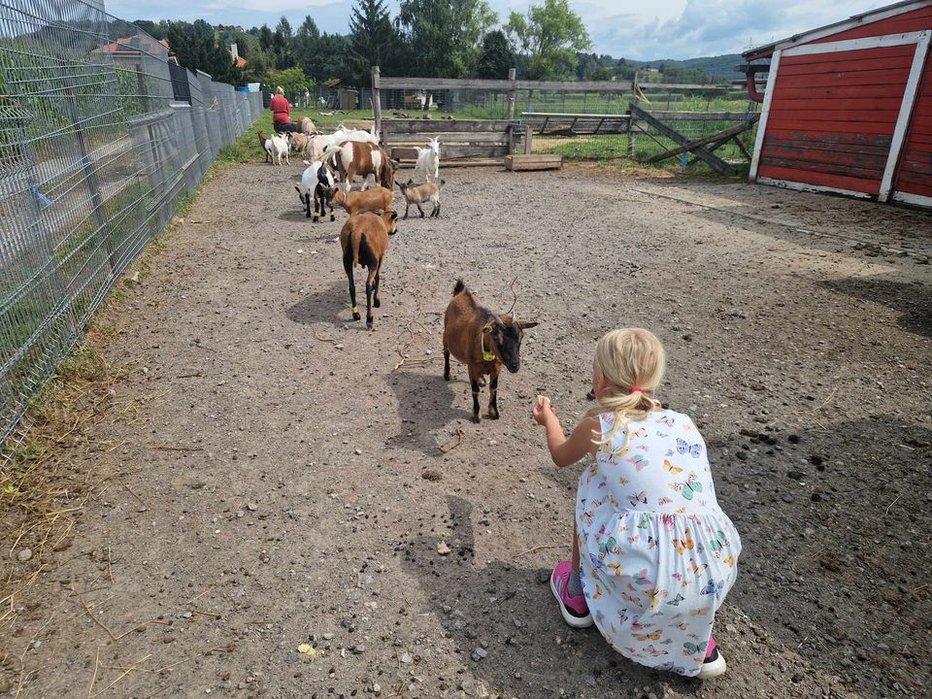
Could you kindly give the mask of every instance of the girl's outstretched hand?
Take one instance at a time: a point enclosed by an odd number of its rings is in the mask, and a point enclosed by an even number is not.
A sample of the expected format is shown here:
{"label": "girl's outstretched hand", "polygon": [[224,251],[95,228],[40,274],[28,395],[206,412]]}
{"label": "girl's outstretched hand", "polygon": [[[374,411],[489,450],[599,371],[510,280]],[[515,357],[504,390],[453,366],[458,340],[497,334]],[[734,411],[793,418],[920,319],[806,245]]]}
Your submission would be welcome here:
{"label": "girl's outstretched hand", "polygon": [[549,398],[540,394],[532,409],[532,418],[540,425],[544,425],[549,417],[556,414],[556,410],[551,404]]}

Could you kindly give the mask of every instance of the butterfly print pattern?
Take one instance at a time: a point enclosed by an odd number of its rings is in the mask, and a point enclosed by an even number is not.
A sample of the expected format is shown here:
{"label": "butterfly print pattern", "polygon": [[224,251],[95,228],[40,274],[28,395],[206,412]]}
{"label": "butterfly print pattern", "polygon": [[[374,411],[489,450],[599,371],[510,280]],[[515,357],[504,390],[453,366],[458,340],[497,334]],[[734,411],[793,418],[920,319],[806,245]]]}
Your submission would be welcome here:
{"label": "butterfly print pattern", "polygon": [[[580,476],[576,520],[584,591],[597,627],[616,650],[632,660],[645,666],[694,677],[700,669],[716,612],[735,581],[741,544],[737,531],[717,502],[704,440],[688,416],[671,411],[658,411],[631,425],[598,450],[593,464]],[[603,434],[611,430],[615,419],[609,414],[600,417]]]}

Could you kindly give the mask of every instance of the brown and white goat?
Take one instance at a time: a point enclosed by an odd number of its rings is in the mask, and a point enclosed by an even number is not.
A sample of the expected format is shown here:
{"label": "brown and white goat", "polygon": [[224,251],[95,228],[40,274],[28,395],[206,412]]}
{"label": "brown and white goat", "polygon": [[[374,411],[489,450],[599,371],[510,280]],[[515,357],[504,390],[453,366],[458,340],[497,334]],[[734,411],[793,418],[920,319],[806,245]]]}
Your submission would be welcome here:
{"label": "brown and white goat", "polygon": [[499,416],[497,401],[498,378],[503,364],[511,374],[520,369],[520,347],[525,329],[537,326],[537,322],[516,321],[511,314],[498,315],[479,305],[478,298],[468,290],[462,280],[458,280],[453,291],[453,298],[446,309],[443,335],[444,379],[450,380],[450,355],[467,366],[471,385],[473,401],[473,422],[480,422],[478,395],[481,381],[486,374],[490,375],[488,417],[497,420]]}
{"label": "brown and white goat", "polygon": [[367,142],[346,141],[337,146],[328,146],[322,155],[320,159],[334,158],[334,162],[340,176],[344,190],[350,191],[355,175],[363,177],[365,188],[367,176],[373,175],[378,185],[391,189],[393,181],[395,164],[380,146]]}
{"label": "brown and white goat", "polygon": [[371,330],[373,326],[372,306],[381,307],[380,294],[381,266],[389,245],[389,237],[397,232],[397,214],[390,210],[380,215],[372,213],[366,213],[350,216],[342,228],[340,235],[344,269],[348,278],[352,313],[354,321],[361,319],[356,304],[356,291],[354,279],[354,269],[356,265],[366,267],[368,271],[365,288],[367,305],[366,326]]}
{"label": "brown and white goat", "polygon": [[329,202],[331,206],[342,206],[350,216],[360,213],[381,211],[386,212],[392,210],[394,195],[392,190],[381,187],[369,190],[347,192],[338,188],[333,193]]}
{"label": "brown and white goat", "polygon": [[439,217],[440,213],[440,194],[441,188],[446,182],[441,179],[439,183],[427,182],[416,186],[413,179],[409,179],[407,184],[396,182],[395,183],[400,189],[406,200],[406,210],[403,218],[407,220],[409,209],[411,204],[415,204],[422,218],[426,215],[421,207],[421,203],[429,202],[434,206],[429,217]]}

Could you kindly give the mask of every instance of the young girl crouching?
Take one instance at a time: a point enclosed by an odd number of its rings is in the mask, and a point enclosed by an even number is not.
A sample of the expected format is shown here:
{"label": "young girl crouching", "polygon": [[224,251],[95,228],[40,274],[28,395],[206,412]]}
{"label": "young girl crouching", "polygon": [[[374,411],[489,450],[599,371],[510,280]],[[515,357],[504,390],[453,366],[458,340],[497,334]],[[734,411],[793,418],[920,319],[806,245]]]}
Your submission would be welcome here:
{"label": "young girl crouching", "polygon": [[591,453],[595,460],[579,479],[571,560],[558,563],[551,576],[551,587],[566,623],[579,629],[595,624],[614,649],[631,660],[653,668],[706,679],[725,673],[726,664],[711,633],[715,614],[736,579],[741,544],[737,530],[717,502],[703,438],[689,416],[662,408],[653,395],[663,377],[666,353],[655,335],[642,329],[620,329],[609,332],[597,342],[591,383],[598,402],[567,439],[548,399],[541,395],[533,409],[533,418],[546,428],[548,449],[557,467],[569,466]]}

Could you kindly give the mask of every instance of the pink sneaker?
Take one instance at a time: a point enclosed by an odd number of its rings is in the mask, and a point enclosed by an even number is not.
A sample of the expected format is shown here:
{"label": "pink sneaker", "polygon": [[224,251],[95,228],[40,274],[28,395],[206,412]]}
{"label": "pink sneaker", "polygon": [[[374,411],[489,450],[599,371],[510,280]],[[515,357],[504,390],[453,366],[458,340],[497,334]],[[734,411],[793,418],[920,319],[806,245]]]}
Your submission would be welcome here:
{"label": "pink sneaker", "polygon": [[714,636],[711,636],[707,645],[705,658],[698,675],[698,679],[711,679],[719,676],[726,672],[727,665],[723,656],[719,651]]}
{"label": "pink sneaker", "polygon": [[569,560],[559,562],[554,569],[550,579],[550,587],[561,608],[561,612],[565,622],[573,628],[587,628],[593,624],[593,620],[589,612],[588,606],[584,595],[570,597],[567,590],[570,576],[572,572],[572,564]]}

